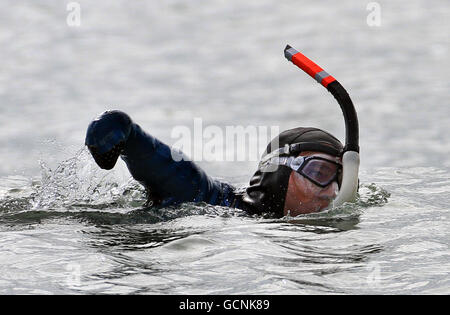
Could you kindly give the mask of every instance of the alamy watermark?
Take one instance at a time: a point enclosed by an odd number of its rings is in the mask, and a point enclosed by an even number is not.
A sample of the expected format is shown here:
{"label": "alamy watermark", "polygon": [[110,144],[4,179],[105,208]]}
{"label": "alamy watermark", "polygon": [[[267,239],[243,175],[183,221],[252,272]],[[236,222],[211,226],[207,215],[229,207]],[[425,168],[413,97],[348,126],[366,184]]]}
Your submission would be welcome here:
{"label": "alamy watermark", "polygon": [[66,9],[69,12],[66,19],[66,22],[69,27],[79,27],[81,24],[81,7],[79,3],[77,2],[71,2],[67,4]]}
{"label": "alamy watermark", "polygon": [[[279,134],[279,126],[259,126],[249,125],[245,126],[239,125],[221,127],[213,125],[204,126],[202,118],[194,118],[193,124],[193,128],[186,126],[176,126],[172,129],[171,136],[175,141],[172,147],[172,158],[176,161],[186,160],[197,161],[258,161],[270,141]],[[273,142],[272,146],[277,149],[277,144]]]}
{"label": "alamy watermark", "polygon": [[379,3],[377,2],[371,2],[367,4],[366,9],[368,11],[370,11],[366,19],[367,25],[370,27],[380,27],[381,25],[381,7]]}

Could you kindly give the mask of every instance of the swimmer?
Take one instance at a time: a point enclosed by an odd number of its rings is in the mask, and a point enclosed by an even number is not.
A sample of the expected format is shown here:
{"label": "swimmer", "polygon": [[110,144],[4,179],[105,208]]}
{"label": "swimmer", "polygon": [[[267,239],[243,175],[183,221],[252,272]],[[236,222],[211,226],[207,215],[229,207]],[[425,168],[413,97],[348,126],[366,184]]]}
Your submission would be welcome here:
{"label": "swimmer", "polygon": [[125,113],[118,110],[111,110],[103,113],[89,124],[85,142],[96,163],[103,169],[112,169],[120,156],[125,163],[133,178],[143,185],[147,192],[147,206],[168,206],[188,202],[199,202],[242,209],[252,214],[272,213],[278,217],[289,216],[321,211],[330,206],[336,206],[354,199],[358,185],[357,178],[359,164],[358,129],[356,113],[348,95],[338,82],[310,60],[289,46],[285,48],[285,57],[314,77],[333,94],[342,108],[346,122],[346,143],[345,148],[339,140],[327,132],[317,128],[306,128],[300,127],[284,131],[269,143],[253,176],[248,187],[242,191],[229,184],[210,177],[197,165],[178,151],[176,161],[170,147],[146,132]]}

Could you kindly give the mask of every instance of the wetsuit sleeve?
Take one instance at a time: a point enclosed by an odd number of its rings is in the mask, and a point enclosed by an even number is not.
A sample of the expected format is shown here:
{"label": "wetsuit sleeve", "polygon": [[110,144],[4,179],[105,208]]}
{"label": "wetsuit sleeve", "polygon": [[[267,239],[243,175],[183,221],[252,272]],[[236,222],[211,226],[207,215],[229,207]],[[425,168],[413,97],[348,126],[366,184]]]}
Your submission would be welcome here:
{"label": "wetsuit sleeve", "polygon": [[[125,162],[132,176],[139,182],[147,188],[154,204],[164,206],[176,204],[183,202],[205,202],[214,205],[232,206],[234,199],[234,188],[230,185],[211,178],[200,168],[179,151],[173,156],[171,148],[154,137],[142,130],[138,125],[133,123],[130,135],[121,156]],[[176,160],[172,157],[176,155]]]}

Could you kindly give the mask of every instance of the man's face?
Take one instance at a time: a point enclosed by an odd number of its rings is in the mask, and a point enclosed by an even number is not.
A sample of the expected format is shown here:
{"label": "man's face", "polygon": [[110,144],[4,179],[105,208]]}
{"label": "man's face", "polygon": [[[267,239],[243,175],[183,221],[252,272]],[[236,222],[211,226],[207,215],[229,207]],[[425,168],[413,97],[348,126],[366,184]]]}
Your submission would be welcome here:
{"label": "man's face", "polygon": [[[289,180],[288,188],[286,196],[284,211],[284,215],[290,214],[290,216],[296,216],[300,214],[304,214],[321,211],[328,206],[331,200],[335,198],[338,190],[338,183],[335,181],[325,187],[321,187],[315,184],[300,174],[292,170]],[[321,157],[341,163],[341,159],[328,154],[318,152],[306,151],[299,154],[302,156],[314,156]]]}

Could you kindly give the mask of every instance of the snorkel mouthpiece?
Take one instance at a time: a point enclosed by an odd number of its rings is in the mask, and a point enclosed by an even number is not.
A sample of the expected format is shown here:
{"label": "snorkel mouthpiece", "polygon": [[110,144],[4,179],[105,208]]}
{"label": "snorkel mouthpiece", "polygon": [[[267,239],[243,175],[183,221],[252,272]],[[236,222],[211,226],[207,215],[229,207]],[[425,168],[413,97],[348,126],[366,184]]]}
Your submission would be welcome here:
{"label": "snorkel mouthpiece", "polygon": [[343,168],[343,172],[342,183],[337,196],[332,202],[331,207],[334,208],[339,206],[346,202],[354,201],[358,188],[358,173],[360,160],[359,157],[359,153],[354,151],[345,151],[342,158]]}
{"label": "snorkel mouthpiece", "polygon": [[353,104],[348,94],[344,88],[335,78],[330,75],[315,63],[289,45],[287,45],[284,51],[285,57],[308,74],[329,91],[335,98],[339,104],[343,113],[345,122],[346,132],[345,146],[343,152],[342,160],[343,168],[343,177],[341,186],[338,194],[331,204],[332,207],[337,207],[346,202],[351,202],[355,200],[358,187],[358,175],[360,159],[359,158],[359,129],[357,115]]}

